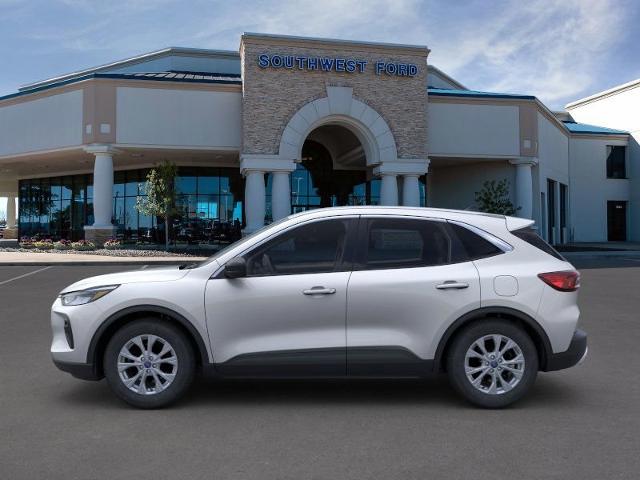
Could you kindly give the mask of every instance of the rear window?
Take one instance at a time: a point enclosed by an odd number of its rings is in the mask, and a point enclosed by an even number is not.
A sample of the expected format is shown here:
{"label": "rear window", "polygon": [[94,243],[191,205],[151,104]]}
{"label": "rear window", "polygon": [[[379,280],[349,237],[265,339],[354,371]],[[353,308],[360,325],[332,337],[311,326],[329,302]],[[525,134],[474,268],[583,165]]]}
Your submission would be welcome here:
{"label": "rear window", "polygon": [[537,234],[536,230],[530,227],[526,227],[521,229],[515,230],[511,232],[513,235],[548,254],[560,260],[565,261],[564,257],[542,238]]}
{"label": "rear window", "polygon": [[489,257],[503,253],[503,251],[495,245],[468,229],[459,225],[449,223],[448,225],[453,239],[452,246],[452,263],[456,263],[481,259]]}

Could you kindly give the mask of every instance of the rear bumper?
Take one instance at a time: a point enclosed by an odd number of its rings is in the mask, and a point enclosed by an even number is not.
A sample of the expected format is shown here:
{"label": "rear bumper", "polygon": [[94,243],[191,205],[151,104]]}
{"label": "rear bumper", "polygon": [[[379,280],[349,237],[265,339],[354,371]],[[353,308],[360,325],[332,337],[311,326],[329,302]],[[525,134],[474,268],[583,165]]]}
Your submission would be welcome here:
{"label": "rear bumper", "polygon": [[567,350],[563,352],[551,354],[547,360],[545,371],[555,371],[565,369],[573,366],[581,362],[586,357],[588,349],[587,346],[587,333],[579,329],[574,332],[572,340]]}
{"label": "rear bumper", "polygon": [[86,363],[79,363],[67,362],[59,361],[54,359],[53,362],[58,369],[67,373],[70,373],[73,377],[85,380],[99,380],[103,377],[97,373],[94,365]]}

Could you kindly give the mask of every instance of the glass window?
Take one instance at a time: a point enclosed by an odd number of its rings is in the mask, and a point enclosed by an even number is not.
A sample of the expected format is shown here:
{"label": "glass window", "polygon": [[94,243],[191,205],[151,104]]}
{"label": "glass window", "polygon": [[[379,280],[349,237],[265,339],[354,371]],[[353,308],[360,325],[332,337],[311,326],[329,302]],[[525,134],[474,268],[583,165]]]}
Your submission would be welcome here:
{"label": "glass window", "polygon": [[247,263],[247,271],[249,276],[304,274],[340,271],[343,267],[343,257],[347,231],[348,219],[313,222],[293,229],[280,235],[265,246],[259,247],[245,256]]}
{"label": "glass window", "polygon": [[197,176],[186,176],[178,175],[175,180],[175,186],[177,194],[195,194],[197,191]]}
{"label": "glass window", "polygon": [[607,162],[606,166],[607,170],[607,178],[614,179],[622,179],[626,178],[626,146],[607,146]]}
{"label": "glass window", "polygon": [[560,253],[559,253],[550,245],[543,239],[539,236],[534,228],[530,227],[526,227],[521,229],[515,230],[511,232],[513,235],[548,254],[560,260],[565,260]]}
{"label": "glass window", "polygon": [[365,251],[364,265],[366,269],[407,268],[449,264],[450,240],[446,230],[446,223],[426,220],[390,218],[368,219],[367,232],[367,245]]}
{"label": "glass window", "polygon": [[126,175],[124,171],[118,171],[114,173],[113,196],[117,198],[123,198],[125,194]]}
{"label": "glass window", "polygon": [[452,239],[452,245],[451,258],[452,263],[464,262],[489,257],[503,253],[503,251],[492,243],[466,228],[462,226],[450,223],[449,227]]}

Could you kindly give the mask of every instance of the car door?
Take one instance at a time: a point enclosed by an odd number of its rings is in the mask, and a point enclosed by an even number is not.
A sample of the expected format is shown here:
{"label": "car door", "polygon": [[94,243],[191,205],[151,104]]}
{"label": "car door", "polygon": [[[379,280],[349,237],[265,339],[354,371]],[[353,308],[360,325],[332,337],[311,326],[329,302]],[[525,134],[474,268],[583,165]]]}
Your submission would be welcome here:
{"label": "car door", "polygon": [[247,277],[231,279],[220,276],[208,282],[206,292],[207,320],[215,363],[222,374],[242,376],[344,376],[346,369],[345,337],[347,285],[352,265],[351,250],[356,235],[357,217],[342,216],[306,222],[288,229],[274,238],[242,255],[247,265]]}
{"label": "car door", "polygon": [[349,375],[418,375],[430,369],[439,339],[449,325],[463,314],[480,306],[480,288],[478,272],[471,261],[452,262],[453,244],[446,221],[416,217],[383,216],[371,217],[362,216],[360,223],[357,247],[358,254],[349,283],[347,298],[347,362]]}

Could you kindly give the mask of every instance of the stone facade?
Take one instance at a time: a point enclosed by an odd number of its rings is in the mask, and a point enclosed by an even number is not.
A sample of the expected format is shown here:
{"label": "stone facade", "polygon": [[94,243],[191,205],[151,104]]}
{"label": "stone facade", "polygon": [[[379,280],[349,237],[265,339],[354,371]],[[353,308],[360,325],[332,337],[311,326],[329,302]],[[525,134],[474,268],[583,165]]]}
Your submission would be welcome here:
{"label": "stone facade", "polygon": [[[427,159],[427,58],[429,51],[426,47],[401,46],[264,36],[248,34],[242,36],[241,49],[243,84],[243,154],[277,155],[282,134],[291,117],[304,105],[314,100],[326,97],[328,85],[353,88],[353,98],[365,103],[383,117],[389,126],[394,137],[399,159]],[[261,68],[257,62],[260,54],[273,54],[314,57],[351,58],[368,61],[364,73],[354,73],[278,68]],[[374,65],[378,61],[418,65],[417,72],[415,76],[391,76],[384,73],[376,74]]]}

